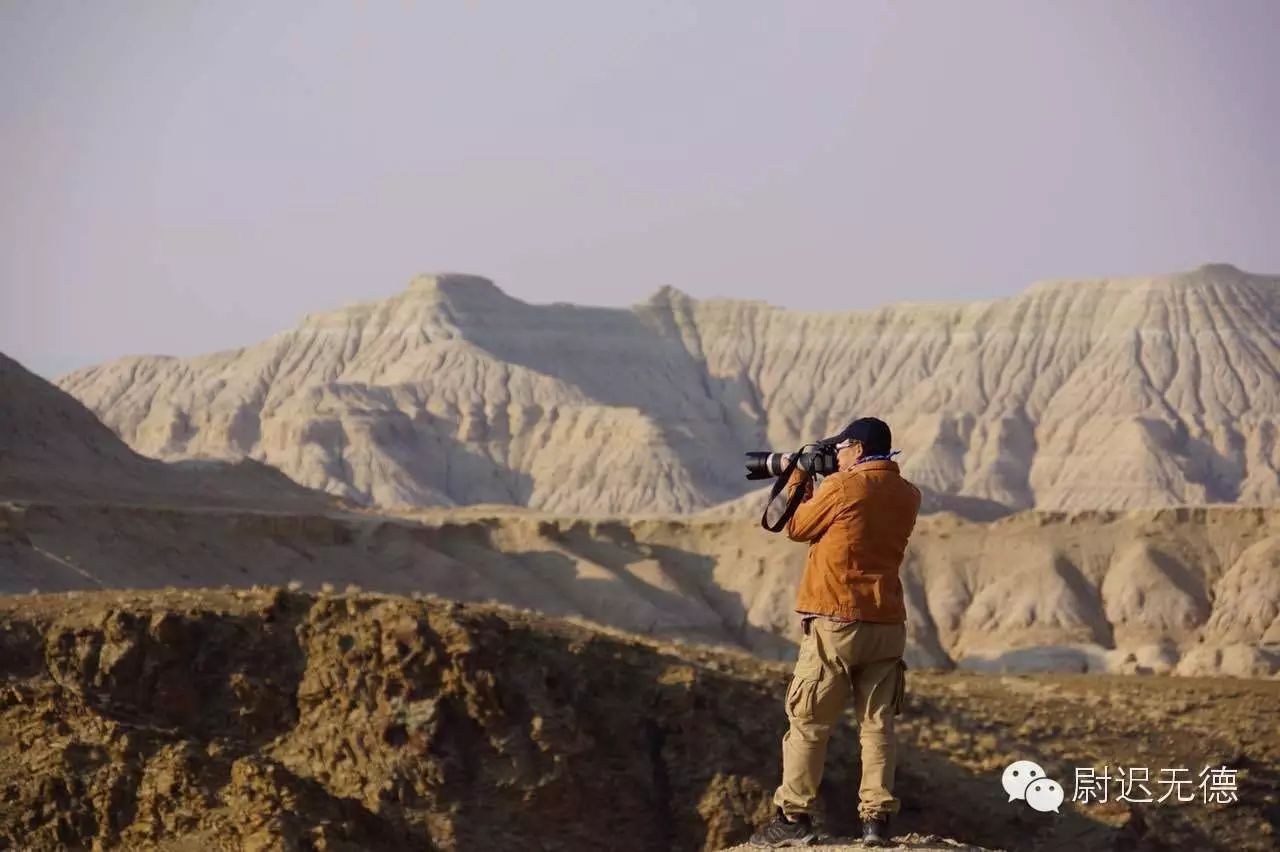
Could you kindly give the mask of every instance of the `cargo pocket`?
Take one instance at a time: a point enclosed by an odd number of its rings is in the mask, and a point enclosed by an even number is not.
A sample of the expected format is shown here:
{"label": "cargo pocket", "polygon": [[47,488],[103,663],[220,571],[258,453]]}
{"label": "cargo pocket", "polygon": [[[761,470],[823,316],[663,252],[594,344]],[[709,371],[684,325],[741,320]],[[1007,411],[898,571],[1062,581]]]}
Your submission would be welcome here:
{"label": "cargo pocket", "polygon": [[905,696],[906,676],[907,666],[904,661],[900,659],[896,665],[896,681],[892,700],[893,716],[901,715],[905,702]]}
{"label": "cargo pocket", "polygon": [[816,653],[805,654],[803,650],[797,664],[787,693],[786,710],[789,717],[801,719],[814,719],[820,689],[824,675],[824,668]]}

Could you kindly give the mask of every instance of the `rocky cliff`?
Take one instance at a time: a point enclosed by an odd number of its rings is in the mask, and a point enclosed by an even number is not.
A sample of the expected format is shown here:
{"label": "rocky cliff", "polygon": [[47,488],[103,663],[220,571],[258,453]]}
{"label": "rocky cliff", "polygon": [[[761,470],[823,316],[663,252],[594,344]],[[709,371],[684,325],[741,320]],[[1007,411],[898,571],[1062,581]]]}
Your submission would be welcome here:
{"label": "rocky cliff", "polygon": [[688,512],[743,495],[741,452],[757,448],[788,449],[831,432],[856,415],[877,414],[892,423],[906,474],[933,493],[1017,509],[1115,509],[1226,502],[1271,503],[1280,491],[1280,280],[1215,264],[1168,277],[1042,283],[1011,299],[962,305],[898,305],[860,313],[805,313],[748,302],[695,300],[667,287],[629,310],[525,304],[484,279],[458,275],[424,276],[390,299],[309,316],[296,328],[254,346],[195,358],[133,357],[72,373],[59,381],[140,453],[165,459],[249,457],[273,465],[301,484],[370,505],[403,506],[508,503],[573,514]]}
{"label": "rocky cliff", "polygon": [[[0,600],[0,720],[0,847],[32,850],[86,848],[250,850],[511,849],[713,850],[743,838],[768,811],[769,789],[777,772],[778,694],[785,676],[745,657],[680,656],[628,639],[502,611],[435,602],[357,597],[316,599],[280,591],[262,594],[175,594]],[[831,824],[849,826],[855,790],[852,759],[833,759]],[[922,825],[956,829],[938,813],[924,817]]]}
{"label": "rocky cliff", "polygon": [[[368,595],[303,595],[279,589],[250,592],[97,593],[0,599],[0,848],[31,850],[399,850],[715,850],[742,841],[767,814],[778,773],[787,667],[736,655],[665,646],[501,608]],[[990,678],[910,675],[896,790],[905,803],[895,829],[921,841],[911,848],[937,849],[940,835],[1005,849],[1271,849],[1275,827],[1277,683],[1087,678]],[[1072,765],[1230,765],[1238,772],[1239,802],[1231,806],[1064,805],[1059,815],[1039,814],[1001,795],[1000,770],[1012,759],[1035,759],[1068,786]],[[835,733],[822,790],[826,830],[840,835],[854,830],[858,765],[853,732],[843,723]]]}

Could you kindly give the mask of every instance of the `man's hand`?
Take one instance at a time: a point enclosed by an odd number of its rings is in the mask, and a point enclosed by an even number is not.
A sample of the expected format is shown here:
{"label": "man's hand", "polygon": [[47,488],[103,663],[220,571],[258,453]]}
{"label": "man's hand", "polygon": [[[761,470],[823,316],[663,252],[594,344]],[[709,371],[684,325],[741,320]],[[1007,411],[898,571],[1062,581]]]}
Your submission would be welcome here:
{"label": "man's hand", "polygon": [[787,486],[789,494],[793,494],[796,488],[803,485],[804,491],[802,502],[811,498],[813,494],[813,476],[807,474],[798,467],[792,472]]}

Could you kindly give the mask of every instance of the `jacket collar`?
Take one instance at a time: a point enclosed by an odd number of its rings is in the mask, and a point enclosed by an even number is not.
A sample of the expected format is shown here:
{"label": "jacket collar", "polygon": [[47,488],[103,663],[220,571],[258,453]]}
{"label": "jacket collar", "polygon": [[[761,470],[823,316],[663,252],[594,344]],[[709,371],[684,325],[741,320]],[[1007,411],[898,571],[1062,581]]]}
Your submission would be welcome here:
{"label": "jacket collar", "polygon": [[851,472],[874,471],[880,470],[885,471],[899,472],[899,467],[896,461],[890,460],[874,460],[856,464],[848,470]]}

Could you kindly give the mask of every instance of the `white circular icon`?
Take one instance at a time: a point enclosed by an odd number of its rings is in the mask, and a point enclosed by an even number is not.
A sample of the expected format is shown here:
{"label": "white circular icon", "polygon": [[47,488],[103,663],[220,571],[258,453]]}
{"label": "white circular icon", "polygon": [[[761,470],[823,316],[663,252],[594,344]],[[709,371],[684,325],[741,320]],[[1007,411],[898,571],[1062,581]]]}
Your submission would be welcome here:
{"label": "white circular icon", "polygon": [[1026,789],[1031,782],[1045,779],[1045,772],[1037,763],[1027,760],[1019,760],[1008,765],[1005,769],[1002,776],[1002,785],[1011,802],[1017,799],[1024,799]]}
{"label": "white circular icon", "polygon": [[1058,782],[1045,778],[1031,781],[1025,789],[1025,798],[1029,806],[1040,812],[1059,812],[1059,807],[1064,800],[1064,790]]}

